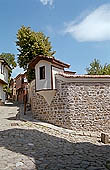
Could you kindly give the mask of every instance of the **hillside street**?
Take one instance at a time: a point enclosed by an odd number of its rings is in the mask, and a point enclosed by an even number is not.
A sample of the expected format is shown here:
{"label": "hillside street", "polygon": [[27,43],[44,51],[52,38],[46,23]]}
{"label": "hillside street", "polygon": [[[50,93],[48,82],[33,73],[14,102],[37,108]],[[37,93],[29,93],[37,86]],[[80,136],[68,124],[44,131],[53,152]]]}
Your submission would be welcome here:
{"label": "hillside street", "polygon": [[[84,132],[86,133],[80,132],[73,132],[73,131],[61,128],[45,123],[38,121],[34,121],[31,117],[29,122],[26,116],[18,116],[16,121],[16,115],[19,111],[19,107],[12,105],[8,105],[6,106],[0,106],[0,170],[105,170],[110,169],[110,145],[105,145],[100,142],[100,134],[92,133]],[[22,111],[22,107],[20,110]]]}

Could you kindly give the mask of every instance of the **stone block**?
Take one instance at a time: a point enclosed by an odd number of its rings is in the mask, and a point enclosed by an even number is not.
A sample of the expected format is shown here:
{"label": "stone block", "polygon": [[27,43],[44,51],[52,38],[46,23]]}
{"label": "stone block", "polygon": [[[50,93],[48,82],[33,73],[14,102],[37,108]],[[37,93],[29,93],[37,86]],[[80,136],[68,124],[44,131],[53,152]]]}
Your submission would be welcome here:
{"label": "stone block", "polygon": [[4,106],[4,101],[3,103],[1,99],[0,101],[0,106]]}
{"label": "stone block", "polygon": [[107,134],[101,133],[101,142],[105,144],[109,143],[109,136]]}

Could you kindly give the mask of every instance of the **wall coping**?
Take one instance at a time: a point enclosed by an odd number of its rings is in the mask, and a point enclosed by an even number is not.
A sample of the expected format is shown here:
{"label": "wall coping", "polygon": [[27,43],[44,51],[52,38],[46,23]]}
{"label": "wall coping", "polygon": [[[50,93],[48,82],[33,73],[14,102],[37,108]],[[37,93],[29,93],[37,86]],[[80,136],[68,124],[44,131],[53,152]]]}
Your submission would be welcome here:
{"label": "wall coping", "polygon": [[102,83],[110,83],[110,75],[70,75],[59,73],[61,74],[57,74],[55,75],[57,79],[61,80],[65,82],[83,82],[81,83],[87,82]]}

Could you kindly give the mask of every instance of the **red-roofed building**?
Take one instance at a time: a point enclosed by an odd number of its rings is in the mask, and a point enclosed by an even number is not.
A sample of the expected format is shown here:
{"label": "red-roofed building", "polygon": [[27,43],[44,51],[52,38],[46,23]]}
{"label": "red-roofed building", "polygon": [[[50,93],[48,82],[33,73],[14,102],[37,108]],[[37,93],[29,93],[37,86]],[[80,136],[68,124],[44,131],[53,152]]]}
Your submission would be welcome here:
{"label": "red-roofed building", "polygon": [[35,80],[30,83],[29,93],[30,93],[29,97],[29,101],[31,101],[31,105],[32,111],[34,118],[54,124],[59,126],[78,131],[91,131],[110,132],[110,75],[76,75],[75,72],[65,71],[65,68],[69,68],[70,65],[62,62],[53,58],[42,56],[38,56],[33,59],[29,65],[30,68],[35,68]]}
{"label": "red-roofed building", "polygon": [[28,84],[26,76],[26,73],[22,74],[20,74],[15,78],[16,82],[16,98],[19,103],[23,103],[24,97],[27,93]]}

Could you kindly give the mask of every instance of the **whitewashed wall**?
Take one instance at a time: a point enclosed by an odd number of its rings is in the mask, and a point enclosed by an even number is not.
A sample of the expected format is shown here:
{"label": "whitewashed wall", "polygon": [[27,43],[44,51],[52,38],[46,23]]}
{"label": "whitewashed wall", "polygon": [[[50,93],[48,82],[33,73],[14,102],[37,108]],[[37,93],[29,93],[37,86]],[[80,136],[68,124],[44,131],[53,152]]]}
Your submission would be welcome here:
{"label": "whitewashed wall", "polygon": [[53,83],[53,89],[56,89],[55,76],[56,74],[64,72],[64,70],[62,69],[57,68],[53,66],[52,67],[52,71]]}
{"label": "whitewashed wall", "polygon": [[5,75],[1,74],[1,61],[0,63],[0,79],[3,80],[4,80],[4,76]]}
{"label": "whitewashed wall", "polygon": [[4,72],[5,73],[1,74],[1,61],[0,64],[0,79],[7,83],[8,83],[8,70],[6,66],[4,68]]}
{"label": "whitewashed wall", "polygon": [[0,74],[1,72],[1,61],[0,63]]}
{"label": "whitewashed wall", "polygon": [[[4,66],[4,69],[3,67],[4,71],[1,75],[1,67],[2,63],[0,61],[0,80],[1,80],[6,83],[8,84],[8,70],[7,66]],[[3,85],[4,84],[0,83],[0,100],[3,102],[5,102],[5,92],[3,90]]]}
{"label": "whitewashed wall", "polygon": [[[39,62],[35,67],[36,81],[36,90],[49,89],[51,89],[51,64],[48,62],[44,60],[43,60],[39,61]],[[45,79],[40,80],[40,70],[39,72],[40,67],[43,67],[41,66],[45,66]]]}
{"label": "whitewashed wall", "polygon": [[0,100],[2,100],[2,102],[5,102],[5,92],[3,90],[3,86],[0,82]]}
{"label": "whitewashed wall", "polygon": [[0,84],[0,101],[2,98],[2,84]]}
{"label": "whitewashed wall", "polygon": [[4,78],[5,82],[9,83],[8,82],[8,70],[5,66],[4,69]]}

